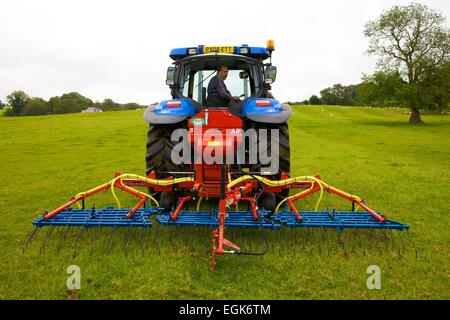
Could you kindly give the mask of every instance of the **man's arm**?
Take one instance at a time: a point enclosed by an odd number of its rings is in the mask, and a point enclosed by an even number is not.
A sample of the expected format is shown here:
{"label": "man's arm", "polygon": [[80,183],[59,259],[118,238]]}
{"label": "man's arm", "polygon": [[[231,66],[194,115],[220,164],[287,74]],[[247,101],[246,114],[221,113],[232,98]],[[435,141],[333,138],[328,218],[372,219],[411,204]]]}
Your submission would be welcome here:
{"label": "man's arm", "polygon": [[233,97],[227,89],[223,81],[219,81],[217,85],[217,90],[219,94],[222,99],[228,100],[228,101],[233,99]]}

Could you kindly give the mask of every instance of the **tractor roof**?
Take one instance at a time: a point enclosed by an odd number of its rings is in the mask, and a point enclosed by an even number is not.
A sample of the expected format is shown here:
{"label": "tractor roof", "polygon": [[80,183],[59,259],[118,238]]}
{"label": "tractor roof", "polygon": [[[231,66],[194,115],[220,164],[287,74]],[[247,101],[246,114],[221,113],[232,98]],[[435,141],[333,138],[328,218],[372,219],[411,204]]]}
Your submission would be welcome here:
{"label": "tractor roof", "polygon": [[271,52],[267,48],[261,47],[251,47],[247,45],[235,46],[210,46],[198,45],[200,46],[192,47],[176,48],[171,50],[170,55],[171,58],[176,61],[184,58],[190,56],[196,56],[210,54],[214,54],[241,55],[250,57],[259,60],[264,60],[270,57]]}

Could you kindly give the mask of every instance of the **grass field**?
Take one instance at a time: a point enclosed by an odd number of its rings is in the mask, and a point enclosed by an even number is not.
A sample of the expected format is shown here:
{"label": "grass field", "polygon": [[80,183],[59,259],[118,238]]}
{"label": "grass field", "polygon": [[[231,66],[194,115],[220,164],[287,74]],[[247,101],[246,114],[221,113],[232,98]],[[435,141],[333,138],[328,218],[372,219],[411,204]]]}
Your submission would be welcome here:
{"label": "grass field", "polygon": [[[31,222],[44,210],[55,208],[77,193],[110,180],[115,171],[143,174],[147,125],[142,121],[142,111],[133,111],[9,118],[0,117],[0,153],[3,166],[0,189],[1,222],[0,227],[0,299],[66,299],[67,266],[75,264],[81,268],[81,288],[75,296],[85,299],[404,299],[450,299],[450,221],[448,211],[450,207],[450,116],[424,115],[425,126],[409,126],[404,109],[385,109],[321,107],[296,107],[290,122],[292,175],[309,175],[320,173],[325,181],[348,192],[362,196],[370,206],[387,214],[391,219],[409,224],[411,228],[409,235],[395,235],[395,242],[378,235],[372,238],[363,232],[352,242],[355,233],[344,232],[344,242],[338,240],[335,232],[328,232],[327,242],[321,232],[296,234],[292,239],[286,231],[270,252],[263,257],[235,256],[221,257],[215,273],[209,272],[209,231],[193,229],[182,231],[154,229],[150,234],[145,254],[141,255],[140,234],[133,234],[127,255],[120,238],[127,236],[121,233],[108,251],[108,234],[104,231],[94,241],[87,235],[82,235],[75,255],[76,235],[65,241],[60,252],[56,247],[57,237],[50,239],[39,256],[39,248],[45,235],[43,231],[23,254],[21,245],[32,228]],[[378,265],[381,270],[381,290],[369,290],[366,286],[368,265]],[[320,207],[348,209],[348,205],[328,195]],[[94,199],[96,207],[113,203],[109,192]],[[255,234],[229,233],[240,238],[242,245],[258,238]],[[313,208],[315,198],[301,203],[303,207]],[[294,253],[287,247],[297,240]],[[190,237],[193,241],[185,246],[182,241]],[[125,203],[132,204],[127,197]]]}

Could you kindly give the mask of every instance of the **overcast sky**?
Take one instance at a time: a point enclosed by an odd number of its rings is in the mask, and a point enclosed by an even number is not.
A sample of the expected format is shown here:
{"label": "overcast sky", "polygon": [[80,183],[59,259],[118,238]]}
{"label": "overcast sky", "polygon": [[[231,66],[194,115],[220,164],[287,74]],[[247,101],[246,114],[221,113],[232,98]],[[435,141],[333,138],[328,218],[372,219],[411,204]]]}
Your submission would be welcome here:
{"label": "overcast sky", "polygon": [[[95,100],[110,98],[118,102],[134,102],[149,104],[169,97],[169,90],[165,83],[165,72],[171,61],[168,55],[171,48],[198,45],[238,45],[245,43],[254,46],[265,46],[267,39],[274,39],[276,49],[272,61],[278,68],[277,80],[272,89],[275,96],[283,101],[304,99],[335,83],[350,84],[358,83],[363,73],[372,73],[375,68],[375,59],[364,54],[368,44],[362,33],[365,23],[378,17],[381,12],[397,4],[406,4],[411,1],[380,0],[376,1],[341,0],[287,1],[242,0],[208,1],[139,1],[135,0],[119,1],[63,1],[40,0],[36,1],[0,0],[0,100],[5,101],[7,95],[14,90],[24,90],[29,96],[48,98],[68,92],[76,91]],[[444,13],[449,25],[450,9],[450,0],[418,1]]]}

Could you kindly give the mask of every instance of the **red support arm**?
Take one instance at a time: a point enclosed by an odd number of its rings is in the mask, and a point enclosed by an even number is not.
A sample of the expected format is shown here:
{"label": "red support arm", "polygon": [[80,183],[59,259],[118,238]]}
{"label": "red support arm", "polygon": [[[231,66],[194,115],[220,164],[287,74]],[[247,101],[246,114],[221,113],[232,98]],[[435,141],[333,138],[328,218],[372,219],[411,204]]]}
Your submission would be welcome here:
{"label": "red support arm", "polygon": [[256,206],[254,198],[249,197],[245,197],[240,200],[248,201],[250,202],[251,208],[253,215],[254,219],[257,220],[259,219],[259,216],[256,209]]}
{"label": "red support arm", "polygon": [[335,194],[341,197],[358,204],[359,206],[363,208],[379,221],[383,223],[386,219],[386,218],[381,216],[372,209],[370,208],[361,201],[354,198],[346,194],[345,194],[338,190],[330,186],[327,189],[328,192]]}
{"label": "red support arm", "polygon": [[51,218],[67,208],[68,208],[80,200],[81,200],[92,195],[106,190],[110,188],[110,184],[106,183],[102,185],[101,185],[96,188],[90,190],[83,195],[78,198],[77,199],[73,198],[67,203],[54,210],[51,212],[44,215],[44,219],[47,220]]}
{"label": "red support arm", "polygon": [[174,220],[177,219],[178,216],[181,210],[185,203],[186,202],[191,200],[192,198],[191,196],[188,196],[181,198],[180,202],[177,207],[174,213],[170,215],[170,218]]}
{"label": "red support arm", "polygon": [[135,206],[132,210],[131,209],[129,213],[128,211],[127,218],[131,218],[138,209],[145,203],[146,199],[146,197],[143,197]]}

